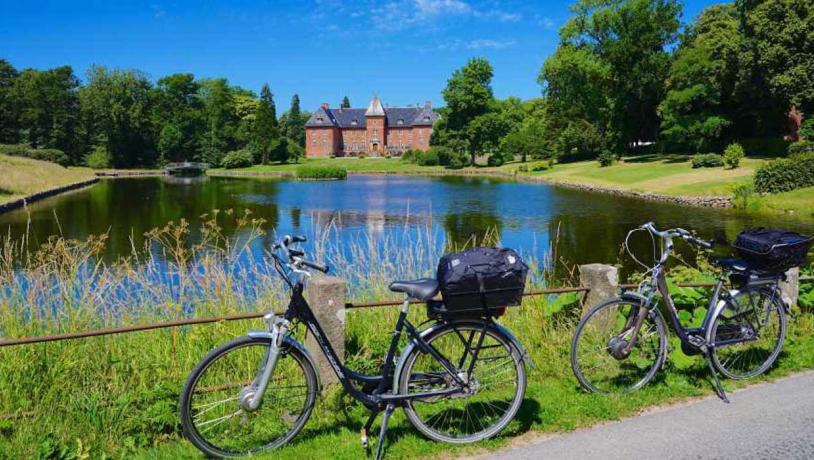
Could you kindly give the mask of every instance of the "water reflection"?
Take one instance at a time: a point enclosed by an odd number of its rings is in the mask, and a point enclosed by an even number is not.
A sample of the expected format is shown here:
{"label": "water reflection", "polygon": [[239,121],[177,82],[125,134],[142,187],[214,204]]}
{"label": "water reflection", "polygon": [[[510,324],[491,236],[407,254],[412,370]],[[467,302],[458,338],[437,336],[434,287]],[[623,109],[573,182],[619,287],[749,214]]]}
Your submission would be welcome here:
{"label": "water reflection", "polygon": [[[781,226],[814,234],[814,222],[786,217],[760,217],[727,210],[697,209],[580,191],[478,177],[443,177],[351,176],[346,181],[304,182],[281,179],[231,178],[123,178],[103,180],[95,186],[35,203],[28,208],[0,215],[0,229],[16,238],[28,232],[33,246],[58,233],[71,238],[83,238],[91,234],[108,233],[110,245],[106,255],[110,260],[130,253],[133,246],[140,247],[145,232],[170,221],[187,220],[193,230],[192,239],[201,223],[219,212],[232,208],[237,215],[249,209],[255,217],[262,218],[269,233],[312,233],[326,226],[336,227],[339,244],[356,239],[361,235],[398,240],[411,232],[430,232],[446,239],[453,246],[476,240],[482,244],[501,244],[517,248],[541,259],[553,254],[559,263],[618,262],[620,245],[629,229],[651,220],[664,227],[679,226],[694,229],[707,239],[721,233],[731,240],[744,226]],[[230,219],[223,219],[223,234],[232,235],[236,230]],[[682,254],[692,257],[686,249]]]}

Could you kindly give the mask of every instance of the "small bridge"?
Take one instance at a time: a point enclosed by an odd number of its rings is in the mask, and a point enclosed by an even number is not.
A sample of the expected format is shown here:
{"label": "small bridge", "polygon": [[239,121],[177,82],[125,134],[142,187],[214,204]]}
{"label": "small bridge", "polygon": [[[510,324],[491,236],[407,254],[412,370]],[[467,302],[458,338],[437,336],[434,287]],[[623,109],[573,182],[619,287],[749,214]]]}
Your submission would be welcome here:
{"label": "small bridge", "polygon": [[171,175],[177,175],[181,174],[188,175],[199,175],[204,173],[208,168],[208,163],[192,162],[179,162],[177,163],[170,163],[166,165],[164,169],[166,174]]}

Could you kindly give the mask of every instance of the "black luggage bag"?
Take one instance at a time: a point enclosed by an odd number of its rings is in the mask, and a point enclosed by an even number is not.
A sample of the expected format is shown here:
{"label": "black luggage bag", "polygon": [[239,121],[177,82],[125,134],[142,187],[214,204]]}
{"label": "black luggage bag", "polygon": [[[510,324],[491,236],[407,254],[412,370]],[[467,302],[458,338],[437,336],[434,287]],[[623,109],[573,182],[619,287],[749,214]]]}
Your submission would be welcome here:
{"label": "black luggage bag", "polygon": [[457,253],[447,254],[440,259],[437,271],[437,276],[444,305],[435,305],[434,313],[443,316],[500,316],[506,306],[514,306],[520,304],[524,290],[528,267],[514,250],[505,248],[490,248],[480,247]]}
{"label": "black luggage bag", "polygon": [[760,271],[774,273],[782,273],[789,269],[803,264],[812,241],[811,237],[788,231],[776,229],[759,228],[741,232],[733,245],[740,257],[746,261],[751,268]]}

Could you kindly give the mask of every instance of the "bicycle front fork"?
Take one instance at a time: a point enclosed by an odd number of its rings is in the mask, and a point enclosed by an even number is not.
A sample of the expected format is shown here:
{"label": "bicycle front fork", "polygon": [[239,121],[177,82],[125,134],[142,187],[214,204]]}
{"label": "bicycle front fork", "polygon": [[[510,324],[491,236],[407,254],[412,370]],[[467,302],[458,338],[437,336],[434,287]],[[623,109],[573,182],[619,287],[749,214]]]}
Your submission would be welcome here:
{"label": "bicycle front fork", "polygon": [[280,355],[284,338],[289,330],[290,322],[284,318],[280,318],[270,313],[264,316],[269,328],[269,333],[263,335],[269,335],[271,339],[269,349],[256,377],[253,382],[242,389],[239,396],[240,406],[248,412],[256,411],[262,402],[263,396]]}

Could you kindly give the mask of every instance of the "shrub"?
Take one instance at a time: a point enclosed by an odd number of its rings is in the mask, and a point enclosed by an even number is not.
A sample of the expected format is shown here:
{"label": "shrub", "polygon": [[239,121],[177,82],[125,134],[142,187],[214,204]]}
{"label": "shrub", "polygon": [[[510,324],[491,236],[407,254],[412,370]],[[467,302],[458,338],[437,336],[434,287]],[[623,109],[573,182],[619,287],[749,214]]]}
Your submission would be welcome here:
{"label": "shrub", "polygon": [[494,167],[503,165],[505,161],[504,160],[503,156],[499,153],[495,153],[495,154],[490,155],[487,160],[487,164],[488,166],[492,166]]}
{"label": "shrub", "polygon": [[532,167],[532,171],[544,171],[550,169],[553,165],[553,161],[551,160],[547,162],[543,162],[533,165]]}
{"label": "shrub", "polygon": [[809,153],[814,151],[814,141],[807,141],[803,140],[805,141],[800,141],[790,144],[787,151],[789,157],[795,157],[801,154]]}
{"label": "shrub", "polygon": [[405,151],[401,158],[404,161],[415,163],[417,160],[418,156],[420,156],[420,152],[416,150],[412,149]]}
{"label": "shrub", "polygon": [[601,167],[607,167],[612,165],[616,160],[616,156],[610,150],[604,150],[598,155],[597,159]]}
{"label": "shrub", "polygon": [[24,144],[7,144],[3,145],[0,145],[0,154],[6,155],[15,156],[27,157],[30,147]]}
{"label": "shrub", "polygon": [[740,163],[740,161],[745,155],[744,149],[739,143],[733,143],[726,147],[724,151],[722,159],[725,167],[729,169],[734,169],[738,167]]}
{"label": "shrub", "polygon": [[366,158],[366,153],[364,152],[359,152],[357,156],[357,158],[363,159]]}
{"label": "shrub", "polygon": [[299,179],[313,179],[317,180],[336,179],[345,179],[347,176],[347,171],[344,167],[331,165],[322,166],[306,165],[300,165],[296,171],[296,177]]}
{"label": "shrub", "polygon": [[754,187],[750,184],[739,184],[734,186],[733,191],[733,206],[737,209],[743,210],[747,208],[751,202],[754,194]]}
{"label": "shrub", "polygon": [[800,128],[799,133],[801,139],[814,140],[814,118],[809,117],[804,120]]}
{"label": "shrub", "polygon": [[778,159],[763,164],[757,171],[754,178],[754,186],[756,192],[763,193],[777,193],[789,191],[805,187],[814,186],[814,153],[797,153],[794,158]]}
{"label": "shrub", "polygon": [[431,150],[421,153],[417,158],[416,163],[421,166],[434,166],[439,165],[439,158],[437,150]]}
{"label": "shrub", "polygon": [[105,146],[97,146],[93,151],[84,157],[84,163],[89,167],[95,169],[100,169],[109,168],[111,163],[111,158]]}
{"label": "shrub", "polygon": [[71,160],[63,151],[56,149],[35,149],[23,144],[13,144],[9,145],[4,145],[0,146],[0,154],[23,157],[56,163],[62,166],[67,166],[71,164]]}
{"label": "shrub", "polygon": [[452,153],[448,163],[447,167],[451,169],[460,169],[469,165],[471,159],[469,155],[464,152],[451,150]]}
{"label": "shrub", "polygon": [[721,155],[713,153],[707,153],[705,154],[697,154],[693,157],[692,162],[692,168],[699,168],[718,167],[723,166],[723,159]]}
{"label": "shrub", "polygon": [[221,166],[227,169],[231,169],[247,167],[253,165],[254,155],[249,149],[242,149],[227,153],[221,161]]}

